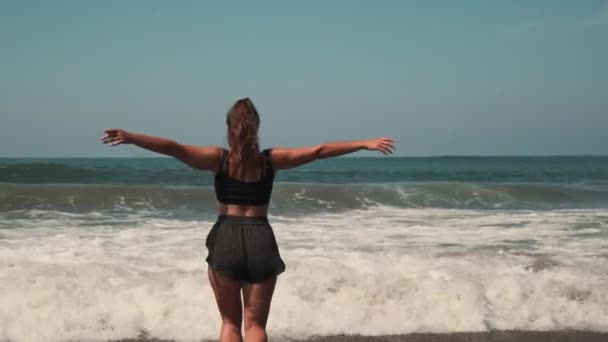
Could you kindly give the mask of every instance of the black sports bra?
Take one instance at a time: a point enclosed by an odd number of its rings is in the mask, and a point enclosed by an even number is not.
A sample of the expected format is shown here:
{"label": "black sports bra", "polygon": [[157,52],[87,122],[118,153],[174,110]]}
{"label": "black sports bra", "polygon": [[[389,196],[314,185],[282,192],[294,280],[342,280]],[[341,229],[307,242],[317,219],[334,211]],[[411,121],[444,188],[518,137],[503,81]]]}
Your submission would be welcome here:
{"label": "black sports bra", "polygon": [[271,149],[267,149],[262,152],[263,156],[262,161],[261,168],[265,168],[262,173],[261,180],[254,182],[247,182],[241,181],[229,176],[228,167],[226,161],[228,152],[223,149],[222,154],[220,167],[215,176],[214,184],[217,201],[223,204],[248,205],[265,205],[269,204],[273,186],[274,175],[274,171],[271,164],[270,153]]}

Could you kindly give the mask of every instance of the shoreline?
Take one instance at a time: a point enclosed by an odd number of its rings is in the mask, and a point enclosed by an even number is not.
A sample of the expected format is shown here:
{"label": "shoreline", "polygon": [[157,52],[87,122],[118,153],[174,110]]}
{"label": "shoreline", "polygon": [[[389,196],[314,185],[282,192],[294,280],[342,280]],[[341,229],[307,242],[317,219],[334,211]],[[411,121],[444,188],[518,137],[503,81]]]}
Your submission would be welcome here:
{"label": "shoreline", "polygon": [[[277,337],[269,336],[269,340],[277,341],[294,342],[302,341],[311,342],[546,342],[604,342],[608,341],[608,332],[586,331],[574,330],[552,331],[499,330],[486,332],[465,332],[443,333],[413,333],[393,335],[379,335],[375,336],[355,335],[345,335],[313,336],[303,339],[284,337]],[[131,338],[107,341],[110,342],[177,342],[180,340],[169,340],[156,338],[142,335],[136,338]],[[201,340],[201,342],[213,341],[215,340]]]}

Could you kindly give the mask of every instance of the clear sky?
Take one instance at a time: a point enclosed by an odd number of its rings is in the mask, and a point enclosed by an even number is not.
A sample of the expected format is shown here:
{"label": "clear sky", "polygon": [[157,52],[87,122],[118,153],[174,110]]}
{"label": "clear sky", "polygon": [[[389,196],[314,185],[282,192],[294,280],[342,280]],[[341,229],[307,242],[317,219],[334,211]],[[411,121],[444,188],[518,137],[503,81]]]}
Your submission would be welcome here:
{"label": "clear sky", "polygon": [[226,1],[45,1],[0,0],[0,156],[154,156],[132,147],[110,149],[97,141],[103,129],[116,127],[170,138],[187,143],[205,145],[225,144],[225,112],[238,97],[251,96],[262,116],[262,146],[293,146],[314,144],[328,140],[356,139],[388,135],[397,138],[398,155],[479,155],[608,154],[608,1],[593,0],[501,1]]}

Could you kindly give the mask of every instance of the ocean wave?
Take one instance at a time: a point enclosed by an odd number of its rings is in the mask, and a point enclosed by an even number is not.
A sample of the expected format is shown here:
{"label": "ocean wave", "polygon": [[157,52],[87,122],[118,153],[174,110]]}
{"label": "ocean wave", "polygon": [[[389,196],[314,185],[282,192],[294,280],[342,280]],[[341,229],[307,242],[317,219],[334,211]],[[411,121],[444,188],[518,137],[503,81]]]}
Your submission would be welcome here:
{"label": "ocean wave", "polygon": [[[369,183],[378,183],[437,182],[441,181],[474,183],[485,182],[499,182],[514,183],[518,182],[559,183],[603,182],[604,188],[608,179],[608,157],[475,157],[439,157],[435,158],[339,158],[322,160],[294,169],[279,171],[276,179],[282,182],[336,184]],[[27,184],[123,184],[187,186],[208,185],[213,183],[212,173],[194,170],[171,158],[82,158],[60,159],[0,159],[0,182]]]}
{"label": "ocean wave", "polygon": [[[497,183],[425,182],[421,183],[366,184],[325,185],[321,184],[285,183],[275,184],[270,211],[279,214],[303,214],[313,212],[340,212],[380,206],[389,206],[401,208],[435,208],[497,210],[591,208],[608,208],[608,191],[582,187],[567,186],[556,184],[512,183]],[[192,215],[198,213],[211,213],[215,211],[216,205],[214,190],[211,186],[192,187],[89,185],[34,185],[0,184],[0,212],[14,212],[34,210],[51,210],[76,213],[97,211],[106,212],[130,212],[146,210],[152,212],[170,212]]]}

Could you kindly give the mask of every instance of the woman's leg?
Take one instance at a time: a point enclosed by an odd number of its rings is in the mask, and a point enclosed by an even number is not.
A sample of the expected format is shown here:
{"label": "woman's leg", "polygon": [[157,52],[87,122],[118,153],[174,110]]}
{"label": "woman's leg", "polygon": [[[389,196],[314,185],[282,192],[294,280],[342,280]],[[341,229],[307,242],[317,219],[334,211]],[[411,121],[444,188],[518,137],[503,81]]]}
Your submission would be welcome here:
{"label": "woman's leg", "polygon": [[242,312],[241,291],[242,283],[234,280],[226,276],[219,275],[210,267],[208,267],[208,274],[211,285],[212,286],[222,321],[222,326],[220,336],[220,342],[242,342],[241,328],[242,318]]}
{"label": "woman's leg", "polygon": [[269,313],[271,302],[277,279],[276,276],[262,283],[250,284],[243,286],[244,311],[245,317],[245,340],[248,342],[266,342],[267,340],[265,329]]}

